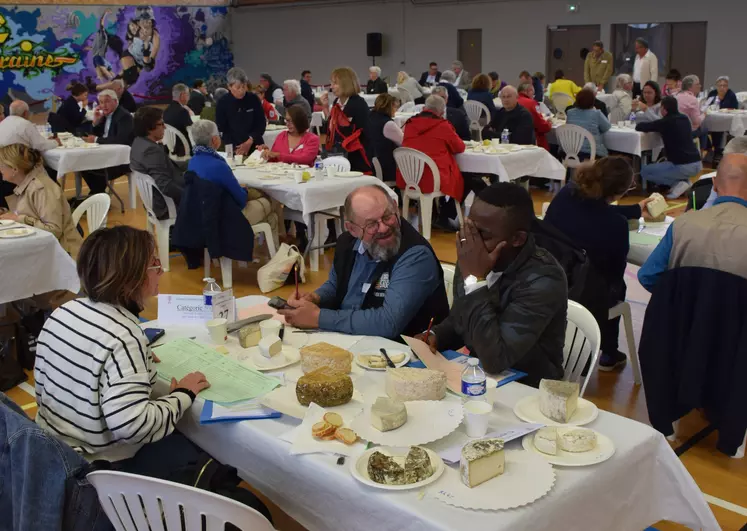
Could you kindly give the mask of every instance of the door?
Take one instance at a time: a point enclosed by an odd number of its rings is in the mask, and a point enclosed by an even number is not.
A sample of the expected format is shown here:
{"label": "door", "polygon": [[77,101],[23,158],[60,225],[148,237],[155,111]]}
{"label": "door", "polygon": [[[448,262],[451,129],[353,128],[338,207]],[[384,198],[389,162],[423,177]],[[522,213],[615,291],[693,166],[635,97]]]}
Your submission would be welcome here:
{"label": "door", "polygon": [[600,25],[582,25],[580,26],[552,26],[548,27],[547,71],[546,75],[549,83],[555,80],[555,74],[556,70],[563,70],[565,79],[570,79],[580,86],[584,84],[584,63],[586,56],[591,50],[593,42],[600,39]]}
{"label": "door", "polygon": [[[715,83],[715,79],[704,80],[705,66],[705,57],[707,22],[682,22],[671,24],[671,33],[670,54],[668,68],[675,68],[684,75],[693,74],[698,76],[703,86],[703,90]],[[663,78],[666,72],[659,71],[659,78]]]}
{"label": "door", "polygon": [[473,77],[482,71],[482,29],[464,29],[458,31],[458,47],[457,54],[458,60],[462,62],[466,71]]}

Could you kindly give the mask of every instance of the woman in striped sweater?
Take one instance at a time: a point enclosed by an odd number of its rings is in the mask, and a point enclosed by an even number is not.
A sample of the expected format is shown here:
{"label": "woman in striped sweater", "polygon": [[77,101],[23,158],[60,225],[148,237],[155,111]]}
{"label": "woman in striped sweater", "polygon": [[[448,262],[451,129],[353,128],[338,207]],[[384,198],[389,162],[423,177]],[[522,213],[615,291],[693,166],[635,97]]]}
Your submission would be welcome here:
{"label": "woman in striped sweater", "polygon": [[137,317],[147,299],[156,295],[162,271],[152,236],[144,231],[125,226],[96,230],[84,242],[78,258],[78,274],[87,297],[71,301],[58,308],[47,320],[38,339],[35,376],[38,411],[36,423],[67,443],[89,460],[104,459],[116,463],[116,469],[169,479],[172,471],[193,460],[200,451],[179,434],[172,434],[178,421],[192,404],[197,394],[210,385],[202,373],[193,372],[179,381],[172,380],[170,393],[160,398],[151,398],[152,387],[156,380],[156,356],[152,353]]}

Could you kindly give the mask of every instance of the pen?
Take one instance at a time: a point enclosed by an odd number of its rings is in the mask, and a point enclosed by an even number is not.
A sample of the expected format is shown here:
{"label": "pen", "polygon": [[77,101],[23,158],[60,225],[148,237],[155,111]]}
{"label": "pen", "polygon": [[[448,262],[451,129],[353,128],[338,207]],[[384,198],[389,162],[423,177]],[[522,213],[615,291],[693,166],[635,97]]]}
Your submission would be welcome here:
{"label": "pen", "polygon": [[427,343],[430,334],[434,318],[432,317],[431,317],[427,330],[425,334],[425,339]]}

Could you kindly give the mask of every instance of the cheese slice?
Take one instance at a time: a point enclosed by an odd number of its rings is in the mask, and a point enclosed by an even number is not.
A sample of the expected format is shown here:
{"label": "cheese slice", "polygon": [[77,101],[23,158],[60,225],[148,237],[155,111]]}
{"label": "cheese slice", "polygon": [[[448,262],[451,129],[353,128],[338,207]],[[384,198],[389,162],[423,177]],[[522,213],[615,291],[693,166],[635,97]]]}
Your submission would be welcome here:
{"label": "cheese slice", "polygon": [[653,200],[646,204],[647,209],[652,218],[657,218],[663,214],[669,207],[665,199],[660,193],[654,193],[649,197]]}
{"label": "cheese slice", "polygon": [[260,340],[259,345],[259,349],[262,356],[269,359],[274,356],[281,352],[282,348],[282,344],[281,340],[277,337],[265,337]]}
{"label": "cheese slice", "polygon": [[503,449],[504,444],[502,439],[482,439],[468,443],[462,448],[460,464],[460,476],[463,483],[468,487],[472,488],[504,473],[505,469],[505,457]]}
{"label": "cheese slice", "polygon": [[242,348],[250,348],[258,345],[261,338],[261,333],[259,323],[251,323],[241,328],[238,333],[240,344]]}
{"label": "cheese slice", "polygon": [[572,428],[558,428],[557,433],[557,442],[559,449],[568,452],[576,453],[585,452],[592,450],[596,447],[597,441],[596,433],[593,430],[585,428],[576,427]]}
{"label": "cheese slice", "polygon": [[447,381],[445,373],[433,370],[402,367],[394,369],[388,368],[386,374],[386,391],[388,396],[403,401],[426,400],[441,400],[446,394]]}
{"label": "cheese slice", "polygon": [[548,455],[557,455],[557,439],[558,437],[557,428],[551,427],[545,427],[537,431],[534,436],[534,444],[537,450]]}
{"label": "cheese slice", "polygon": [[580,387],[578,383],[552,380],[541,379],[539,389],[539,408],[541,413],[547,417],[557,422],[566,423],[570,420],[577,408]]}
{"label": "cheese slice", "polygon": [[405,424],[407,420],[407,412],[405,404],[403,402],[386,397],[378,397],[372,406],[371,411],[371,422],[373,427],[382,432],[393,430],[398,428]]}

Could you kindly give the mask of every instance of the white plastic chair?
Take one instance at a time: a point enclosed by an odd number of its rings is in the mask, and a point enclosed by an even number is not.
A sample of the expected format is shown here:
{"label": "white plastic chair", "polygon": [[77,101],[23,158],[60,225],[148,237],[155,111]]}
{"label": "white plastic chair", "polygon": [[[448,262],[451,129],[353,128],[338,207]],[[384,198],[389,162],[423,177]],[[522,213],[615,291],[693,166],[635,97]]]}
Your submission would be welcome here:
{"label": "white plastic chair", "polygon": [[[263,222],[252,226],[255,236],[261,234],[267,245],[270,258],[274,257],[276,253],[276,249],[270,225]],[[233,260],[227,257],[220,257],[219,261],[221,270],[221,275],[224,289],[232,288],[232,268]],[[204,248],[204,278],[211,277],[211,258],[207,247]]]}
{"label": "white plastic chair", "polygon": [[[464,101],[464,109],[470,121],[470,127],[481,132],[483,126],[490,121],[490,111],[483,103],[472,100]],[[480,123],[484,115],[485,119],[485,124]]]}
{"label": "white plastic chair", "polygon": [[565,154],[563,165],[567,168],[577,168],[581,163],[579,155],[585,140],[589,141],[590,149],[589,153],[591,161],[595,160],[596,152],[596,143],[591,133],[578,125],[566,124],[558,127],[555,131],[557,140]]}
{"label": "white plastic chair", "polygon": [[585,307],[569,299],[568,305],[564,352],[564,380],[575,382],[582,378],[582,373],[589,359],[591,359],[588,372],[581,385],[580,396],[583,396],[591,375],[595,369],[597,364],[600,350],[601,333],[595,318]]}
{"label": "white plastic chair", "polygon": [[[145,174],[133,171],[132,175],[135,180],[139,194],[146,210],[146,230],[152,233],[155,231],[159,256],[164,273],[170,271],[169,260],[169,232],[171,227],[175,224],[177,215],[176,208],[173,199],[162,194],[151,177]],[[153,210],[153,196],[154,190],[164,198],[168,211],[168,219],[162,220],[158,220]]]}
{"label": "white plastic chair", "polygon": [[441,262],[441,266],[443,271],[444,279],[444,283],[448,300],[449,308],[451,308],[453,301],[453,287],[455,272],[455,265],[447,263]]}
{"label": "white plastic chair", "polygon": [[72,214],[72,221],[74,226],[77,226],[84,213],[86,215],[89,232],[89,234],[102,227],[106,227],[107,217],[111,204],[111,199],[107,193],[99,193],[91,196],[84,201],[76,208]]}
{"label": "white plastic chair", "polygon": [[[440,190],[440,174],[438,168],[432,158],[421,152],[410,148],[396,148],[394,152],[395,161],[406,185],[402,193],[402,215],[406,220],[408,216],[410,198],[420,200],[420,224],[422,228],[422,233],[425,239],[430,240],[431,232],[431,223],[433,204],[434,200],[444,195]],[[419,185],[426,165],[430,168],[433,176],[433,192],[425,194],[421,192]],[[456,207],[459,224],[463,226],[463,218],[460,204],[456,201]]]}
{"label": "white plastic chair", "polygon": [[[176,162],[181,162],[190,160],[190,145],[187,140],[181,132],[172,126],[165,124],[165,131],[163,139],[163,143],[167,146],[169,153],[169,157]],[[177,140],[181,142],[185,150],[185,156],[178,156],[174,154],[174,152],[177,142]]]}
{"label": "white plastic chair", "polygon": [[396,188],[396,181],[384,181],[384,177],[382,168],[380,163],[377,157],[373,157],[372,162],[374,170],[375,176],[381,180],[385,184],[392,188]]}
{"label": "white plastic chair", "polygon": [[345,172],[350,171],[351,167],[349,160],[344,157],[340,156],[334,156],[323,159],[323,167],[326,171],[326,168],[331,166],[335,168],[337,172]]}
{"label": "white plastic chair", "polygon": [[564,112],[569,106],[573,104],[573,99],[567,94],[560,92],[552,93],[551,100],[554,106],[558,112]]}
{"label": "white plastic chair", "polygon": [[229,522],[242,529],[254,531],[274,531],[273,527],[263,515],[254,509],[231,499],[200,489],[163,480],[128,473],[109,471],[98,471],[88,474],[87,478],[95,488],[102,507],[116,531],[216,531],[222,531]]}
{"label": "white plastic chair", "polygon": [[414,112],[415,108],[415,106],[414,101],[408,101],[402,104],[398,110],[400,112]]}
{"label": "white plastic chair", "polygon": [[628,349],[633,371],[635,385],[641,385],[642,383],[640,364],[638,357],[633,327],[630,303],[622,301],[609,310],[608,319],[611,320],[618,317],[622,317],[623,321]]}
{"label": "white plastic chair", "polygon": [[414,112],[419,113],[421,113],[423,110],[425,106],[424,104],[415,104],[414,107]]}

